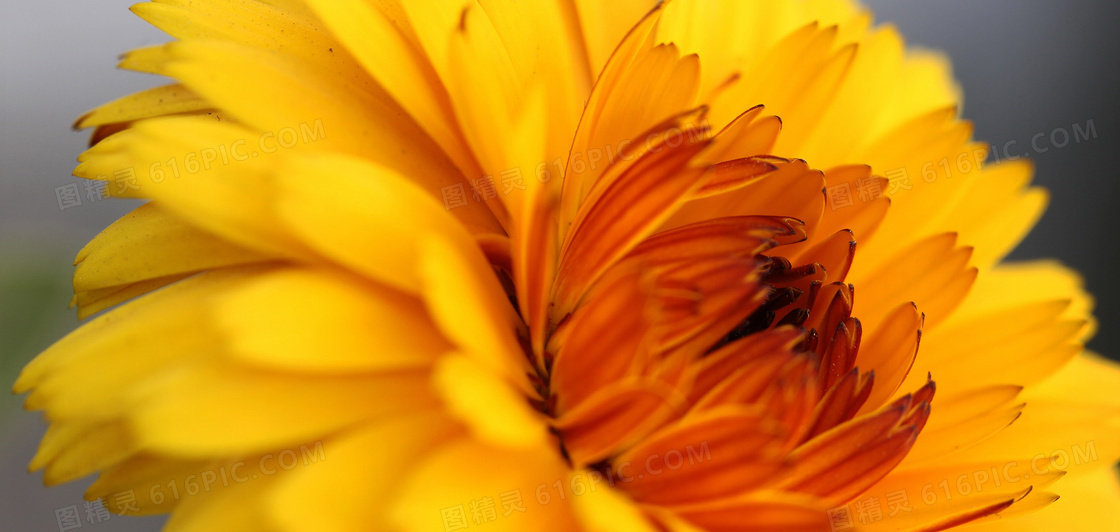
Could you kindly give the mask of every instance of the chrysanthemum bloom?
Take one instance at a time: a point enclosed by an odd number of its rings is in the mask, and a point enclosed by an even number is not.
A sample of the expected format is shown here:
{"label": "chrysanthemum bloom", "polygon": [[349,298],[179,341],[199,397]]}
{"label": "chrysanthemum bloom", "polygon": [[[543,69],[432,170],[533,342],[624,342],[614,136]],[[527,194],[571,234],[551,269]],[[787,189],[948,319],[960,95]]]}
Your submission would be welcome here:
{"label": "chrysanthemum bloom", "polygon": [[121,67],[168,76],[176,83],[114,101],[82,117],[76,126],[97,128],[75,175],[103,181],[112,195],[152,199],[105,230],[78,254],[74,285],[80,317],[108,310],[47,350],[26,368],[15,386],[51,423],[33,464],[51,485],[100,472],[88,493],[119,514],[172,513],[167,530],[938,530],[973,523],[981,530],[1116,530],[1120,489],[1109,468],[1120,454],[1120,370],[1080,351],[1092,328],[1089,299],[1074,274],[1054,263],[999,264],[1035,222],[1047,202],[1025,161],[982,167],[985,150],[958,115],[959,95],[942,57],[906,50],[897,32],[846,1],[621,1],[577,0],[165,1],[132,8],[178,41],[125,54]]}

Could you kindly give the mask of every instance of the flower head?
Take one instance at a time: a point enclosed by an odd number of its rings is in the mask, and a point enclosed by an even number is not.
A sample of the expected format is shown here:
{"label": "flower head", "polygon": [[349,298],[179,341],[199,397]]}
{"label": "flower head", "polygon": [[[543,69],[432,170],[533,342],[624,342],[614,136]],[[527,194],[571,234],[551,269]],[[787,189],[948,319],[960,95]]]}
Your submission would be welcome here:
{"label": "flower head", "polygon": [[[1079,388],[1120,385],[1120,370],[1080,351],[1092,328],[1091,303],[1074,274],[1053,263],[999,263],[1036,221],[1046,202],[1024,161],[985,166],[986,150],[956,113],[960,97],[941,56],[907,50],[896,31],[847,1],[404,1],[156,1],[132,9],[178,40],[125,55],[121,67],[173,77],[175,83],[113,101],[80,118],[77,127],[97,127],[75,175],[107,181],[113,195],[152,199],[105,230],[78,254],[74,285],[79,316],[97,316],[29,363],[15,386],[52,424],[32,465],[54,484],[101,472],[88,493],[119,513],[172,513],[169,530],[434,530],[938,530],[966,524],[1046,529],[1070,519],[1097,530],[1110,518],[1080,492],[1105,488],[1113,506],[1120,495],[1107,467],[1120,456],[1120,404],[1083,396]],[[1051,505],[1066,484],[1073,501]]]}

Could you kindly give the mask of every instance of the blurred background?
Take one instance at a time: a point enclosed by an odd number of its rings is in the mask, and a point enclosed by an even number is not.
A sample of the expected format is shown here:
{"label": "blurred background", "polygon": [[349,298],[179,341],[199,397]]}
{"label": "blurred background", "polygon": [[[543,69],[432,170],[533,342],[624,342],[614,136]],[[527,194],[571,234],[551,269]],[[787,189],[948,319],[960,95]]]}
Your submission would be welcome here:
{"label": "blurred background", "polygon": [[[112,518],[103,522],[89,523],[81,495],[91,479],[47,490],[41,486],[41,474],[27,475],[26,467],[45,428],[38,415],[21,411],[22,398],[6,393],[23,363],[78,324],[69,309],[71,261],[81,246],[108,224],[137,205],[128,201],[97,199],[70,172],[89,135],[69,130],[73,119],[99,104],[161,83],[160,78],[114,70],[118,53],[166,41],[165,36],[128,12],[129,0],[101,0],[94,2],[4,2],[0,8],[0,384],[0,531],[59,531],[56,511],[75,505],[86,529],[109,532],[158,530],[163,518]],[[878,21],[896,24],[912,45],[945,50],[965,91],[964,116],[975,123],[975,136],[1012,155],[1029,156],[1037,165],[1035,183],[1050,188],[1053,202],[1039,225],[1011,256],[1015,259],[1055,257],[1084,273],[1088,289],[1096,296],[1101,328],[1089,348],[1118,359],[1120,350],[1120,281],[1117,276],[1120,175],[1117,170],[1120,82],[1120,4],[1109,0],[940,0],[867,0]],[[77,188],[82,204],[61,208],[58,191]]]}

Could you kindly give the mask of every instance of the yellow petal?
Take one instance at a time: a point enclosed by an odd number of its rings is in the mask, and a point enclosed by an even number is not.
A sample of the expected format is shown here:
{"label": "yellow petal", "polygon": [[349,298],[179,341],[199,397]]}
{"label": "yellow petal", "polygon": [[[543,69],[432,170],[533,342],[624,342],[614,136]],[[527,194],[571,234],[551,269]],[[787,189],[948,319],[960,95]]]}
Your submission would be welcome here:
{"label": "yellow petal", "polygon": [[423,279],[423,297],[433,318],[450,340],[459,346],[463,353],[480,363],[483,367],[516,386],[527,396],[535,395],[525,375],[532,371],[529,361],[521,349],[517,337],[517,315],[504,297],[503,291],[490,270],[479,264],[481,257],[476,249],[465,249],[448,240],[435,235],[423,235],[420,242],[421,252],[419,274]]}
{"label": "yellow petal", "polygon": [[[419,235],[429,232],[443,236],[460,249],[474,248],[473,241],[463,226],[422,189],[394,171],[356,158],[331,155],[316,155],[292,159],[278,179],[280,188],[276,208],[281,218],[293,233],[319,252],[355,270],[406,292],[414,293],[419,290]],[[482,262],[478,250],[474,249],[471,256]]]}
{"label": "yellow petal", "polygon": [[54,423],[50,426],[29,466],[29,472],[45,468],[43,479],[44,484],[49,486],[72,481],[119,462],[137,450],[138,442],[132,436],[125,423],[119,420],[104,421],[94,420],[72,420]]}
{"label": "yellow petal", "polygon": [[578,17],[578,21],[585,44],[592,77],[598,76],[618,44],[632,27],[654,6],[654,2],[647,0],[622,0],[615,2],[600,2],[592,0],[578,0],[574,2]]}
{"label": "yellow petal", "polygon": [[469,427],[479,440],[497,447],[523,448],[547,446],[551,440],[542,414],[530,408],[526,397],[502,379],[488,371],[477,362],[465,356],[454,354],[441,358],[434,371],[433,377],[435,386],[445,401],[451,413]]}
{"label": "yellow petal", "polygon": [[172,215],[154,203],[147,203],[121,218],[102,231],[81,250],[76,259],[74,286],[76,293],[115,287],[176,275],[192,273],[209,269],[263,262],[274,258],[230,243],[197,228]]}
{"label": "yellow petal", "polygon": [[1120,505],[1120,480],[1115,469],[1103,468],[1085,476],[1064,479],[1053,488],[1061,495],[1060,499],[1042,509],[1023,518],[1004,520],[994,520],[976,525],[972,530],[979,532],[1003,532],[1069,530],[1092,531],[1120,530],[1120,512],[1115,511]]}
{"label": "yellow petal", "polygon": [[180,84],[170,84],[132,94],[102,105],[80,117],[74,124],[75,129],[114,123],[128,122],[144,118],[211,109],[213,105]]}
{"label": "yellow petal", "polygon": [[265,368],[322,373],[374,372],[426,367],[450,346],[438,333],[419,300],[358,278],[327,271],[289,269],[263,275],[221,299],[217,304],[217,320],[231,342],[229,349],[237,359]]}
{"label": "yellow petal", "polygon": [[[354,1],[313,1],[308,3],[330,28],[333,34],[343,42],[355,58],[447,153],[463,172],[467,172],[475,166],[454,121],[449,101],[437,74],[424,55],[400,6],[358,0]],[[394,57],[402,60],[384,61],[384,57]]]}
{"label": "yellow petal", "polygon": [[146,399],[129,414],[137,436],[146,447],[182,457],[195,457],[264,451],[321,438],[383,415],[405,411],[416,411],[434,405],[435,398],[426,388],[427,376],[424,372],[388,373],[372,376],[344,377],[311,377],[306,375],[271,373],[224,364],[211,363],[184,367],[147,380],[137,394]]}
{"label": "yellow petal", "polygon": [[389,529],[388,514],[391,500],[401,487],[399,483],[430,452],[459,431],[457,425],[441,414],[417,413],[379,420],[323,444],[324,461],[284,472],[274,494],[269,494],[268,509],[282,528],[293,532],[309,530],[342,532],[364,529]]}
{"label": "yellow petal", "polygon": [[[573,491],[572,506],[582,525],[582,529],[591,532],[653,532],[657,530],[635,503],[630,501],[621,491],[591,484],[592,472],[573,472],[566,483]],[[582,484],[587,487],[578,487]],[[581,489],[580,493],[574,492]]]}
{"label": "yellow petal", "polygon": [[[257,271],[241,269],[209,273],[192,278],[155,292],[94,319],[54,344],[25,367],[14,387],[17,393],[32,391],[27,400],[27,408],[44,409],[50,419],[75,419],[90,420],[111,419],[135,405],[132,392],[150,376],[186,360],[200,361],[213,358],[223,351],[223,338],[208,316],[214,297],[230,287],[240,285]],[[100,376],[95,379],[88,377],[95,374]]]}
{"label": "yellow petal", "polygon": [[[403,532],[444,532],[450,526],[461,522],[473,529],[518,532],[529,530],[545,532],[578,530],[578,523],[571,507],[572,493],[568,484],[570,470],[560,459],[555,449],[539,448],[514,451],[492,447],[466,439],[446,445],[418,464],[413,472],[402,479],[392,500],[389,518]],[[596,489],[610,489],[600,484]]]}

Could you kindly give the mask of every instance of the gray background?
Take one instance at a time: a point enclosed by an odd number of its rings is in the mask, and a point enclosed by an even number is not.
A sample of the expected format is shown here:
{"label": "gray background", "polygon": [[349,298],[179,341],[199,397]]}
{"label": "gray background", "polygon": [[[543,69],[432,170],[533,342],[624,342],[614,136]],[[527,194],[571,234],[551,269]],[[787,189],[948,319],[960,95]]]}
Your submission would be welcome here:
{"label": "gray background", "polygon": [[[1037,165],[1036,183],[1052,189],[1052,204],[1045,218],[1013,255],[1017,258],[1057,257],[1084,273],[1089,289],[1096,295],[1102,328],[1089,347],[1115,358],[1120,352],[1120,304],[1120,285],[1112,269],[1118,256],[1116,231],[1118,190],[1115,151],[1117,145],[1120,33],[1116,27],[1120,6],[1109,0],[1042,0],[867,1],[876,12],[876,20],[896,22],[910,43],[948,51],[966,93],[965,116],[975,122],[977,138],[999,145],[1016,140],[1016,155],[1029,151],[1032,136],[1093,121],[1097,138],[1031,155]],[[89,135],[68,130],[75,117],[98,104],[159,83],[158,78],[113,70],[119,52],[164,41],[166,37],[126,11],[129,1],[27,2],[5,0],[0,9],[0,380],[6,388],[23,362],[77,324],[66,306],[69,299],[69,262],[83,243],[136,204],[115,200],[90,201],[82,188],[83,206],[59,210],[54,188],[80,181],[69,174]],[[81,503],[87,480],[48,490],[40,486],[40,475],[26,475],[25,467],[44,428],[36,415],[21,412],[21,398],[0,392],[0,531],[58,531],[54,510]],[[113,519],[97,524],[84,523],[82,529],[102,532],[155,530],[162,519]]]}

